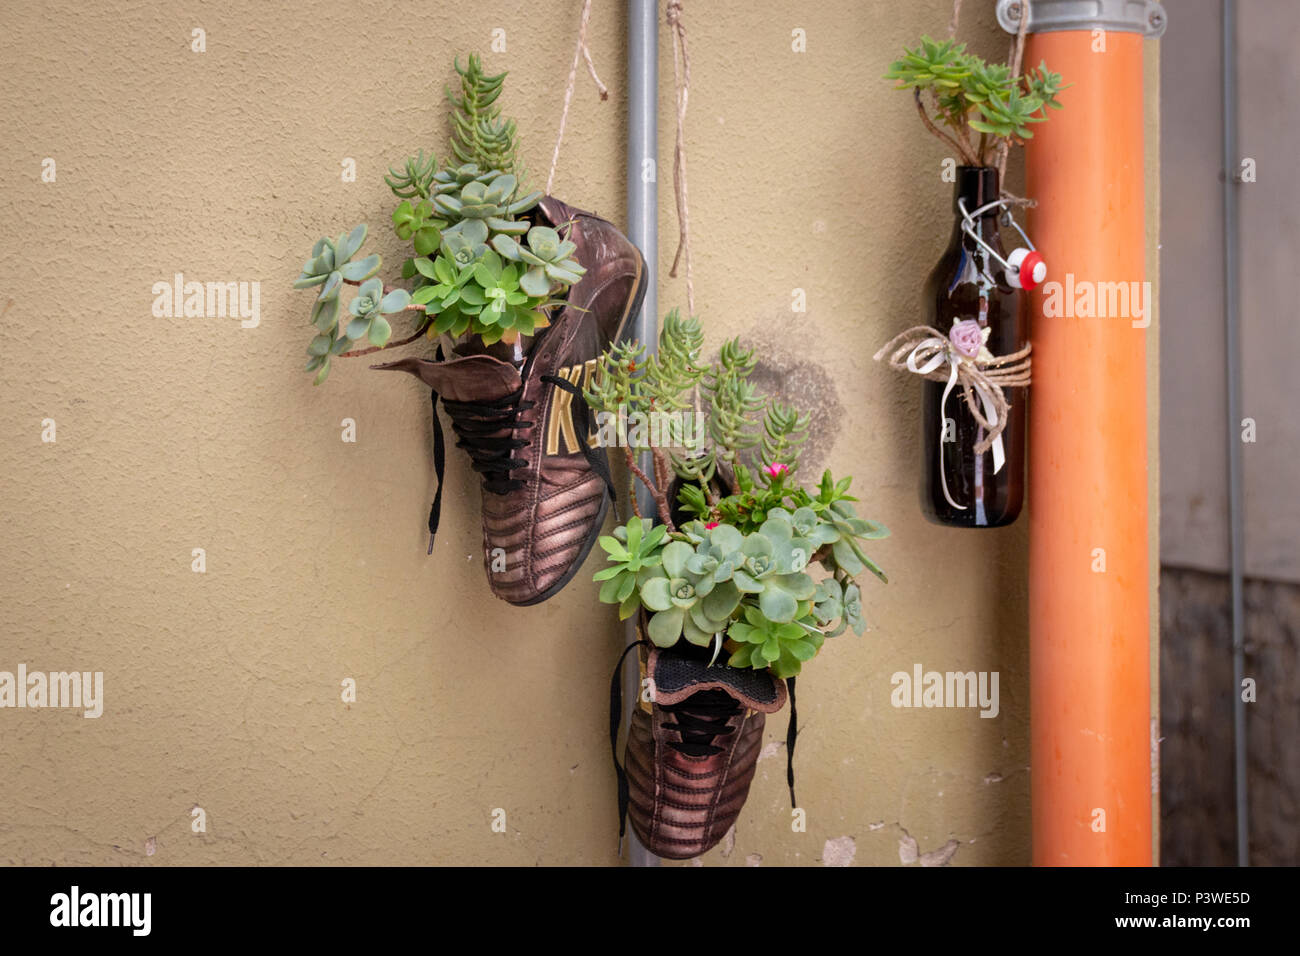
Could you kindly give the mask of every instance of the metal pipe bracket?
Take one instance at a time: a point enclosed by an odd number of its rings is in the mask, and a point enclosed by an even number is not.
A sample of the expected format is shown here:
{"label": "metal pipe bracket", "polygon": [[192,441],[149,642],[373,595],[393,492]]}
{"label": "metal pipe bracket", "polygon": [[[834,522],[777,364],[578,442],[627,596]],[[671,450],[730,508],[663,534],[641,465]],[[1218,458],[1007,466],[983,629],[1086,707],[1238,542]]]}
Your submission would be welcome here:
{"label": "metal pipe bracket", "polygon": [[1031,18],[1027,33],[1037,33],[1070,30],[1099,30],[1138,33],[1151,40],[1162,36],[1167,26],[1167,13],[1158,0],[997,0],[996,15],[1000,26],[1010,34],[1017,34],[1027,3],[1031,8]]}

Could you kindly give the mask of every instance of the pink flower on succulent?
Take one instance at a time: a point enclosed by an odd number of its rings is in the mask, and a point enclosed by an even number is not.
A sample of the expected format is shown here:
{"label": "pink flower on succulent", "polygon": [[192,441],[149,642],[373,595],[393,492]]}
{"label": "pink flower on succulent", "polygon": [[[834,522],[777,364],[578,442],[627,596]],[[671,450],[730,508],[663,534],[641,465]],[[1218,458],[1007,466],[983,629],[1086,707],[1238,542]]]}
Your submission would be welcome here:
{"label": "pink flower on succulent", "polygon": [[978,321],[974,319],[967,319],[954,323],[949,333],[949,339],[956,350],[963,356],[970,359],[976,359],[984,343],[984,333]]}
{"label": "pink flower on succulent", "polygon": [[770,478],[774,479],[788,474],[789,469],[786,464],[778,462],[764,467],[763,470]]}
{"label": "pink flower on succulent", "polygon": [[715,521],[714,522],[710,522],[705,525],[705,527],[708,531],[714,529],[719,526],[719,522]]}

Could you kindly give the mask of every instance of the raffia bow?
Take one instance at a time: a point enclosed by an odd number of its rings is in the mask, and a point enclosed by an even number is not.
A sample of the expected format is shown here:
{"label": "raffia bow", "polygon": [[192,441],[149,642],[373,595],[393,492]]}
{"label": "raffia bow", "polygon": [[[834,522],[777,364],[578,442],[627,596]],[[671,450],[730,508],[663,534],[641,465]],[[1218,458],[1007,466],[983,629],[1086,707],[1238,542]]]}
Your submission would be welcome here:
{"label": "raffia bow", "polygon": [[[998,473],[1006,462],[1001,436],[1008,421],[1010,406],[1003,389],[1030,385],[1031,378],[1031,343],[1011,354],[984,359],[973,359],[961,353],[946,334],[932,327],[922,325],[910,328],[896,336],[874,355],[877,362],[887,356],[890,367],[900,371],[909,371],[931,380],[947,383],[940,406],[941,449],[946,415],[946,403],[954,387],[960,383],[965,401],[973,417],[986,431],[985,437],[974,446],[975,453],[980,455],[992,448],[994,455],[994,473]],[[961,508],[948,492],[941,461],[940,470],[945,497],[954,507]]]}

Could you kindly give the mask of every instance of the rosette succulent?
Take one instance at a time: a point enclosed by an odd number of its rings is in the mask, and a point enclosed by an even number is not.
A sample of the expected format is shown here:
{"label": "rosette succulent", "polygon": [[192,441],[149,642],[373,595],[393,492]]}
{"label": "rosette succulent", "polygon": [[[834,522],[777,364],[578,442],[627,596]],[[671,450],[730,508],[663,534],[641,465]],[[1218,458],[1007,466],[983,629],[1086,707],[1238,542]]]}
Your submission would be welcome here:
{"label": "rosette succulent", "polygon": [[[515,199],[519,181],[513,175],[501,174],[487,183],[475,178],[455,190],[435,194],[433,201],[434,209],[457,225],[464,221],[480,221],[492,232],[505,234],[520,235],[529,229],[528,221],[518,221],[510,218],[534,207],[540,199],[540,192]],[[482,233],[483,241],[487,238],[487,230]]]}
{"label": "rosette succulent", "polygon": [[692,562],[697,553],[688,542],[672,541],[663,548],[661,565],[653,569],[640,580],[641,604],[653,613],[649,620],[648,635],[653,643],[662,647],[672,646],[683,635],[690,643],[705,646],[726,629],[731,609],[716,617],[711,616],[705,603],[715,584],[710,573],[693,570]]}
{"label": "rosette succulent", "polygon": [[596,573],[594,580],[602,583],[599,594],[600,601],[619,605],[619,617],[624,620],[634,614],[641,603],[638,582],[649,578],[653,571],[662,561],[661,554],[667,529],[665,525],[656,525],[639,517],[632,517],[626,525],[615,529],[612,536],[604,535],[597,539],[612,565]]}
{"label": "rosette succulent", "polygon": [[572,241],[562,239],[554,229],[544,226],[534,226],[527,231],[526,246],[505,234],[494,237],[491,245],[508,260],[524,263],[529,267],[520,280],[520,287],[530,296],[548,296],[554,283],[571,285],[579,281],[586,271],[572,256],[577,247]]}
{"label": "rosette succulent", "polygon": [[814,657],[824,642],[824,635],[817,629],[801,622],[773,622],[754,607],[749,605],[744,612],[744,619],[732,622],[727,635],[739,645],[728,661],[730,667],[770,668],[776,676],[784,678],[793,677],[800,673],[802,663]]}
{"label": "rosette succulent", "polygon": [[372,278],[363,283],[349,307],[353,317],[346,330],[347,338],[354,341],[366,338],[374,345],[380,347],[386,344],[391,335],[391,325],[385,317],[403,311],[410,302],[410,295],[405,289],[396,289],[385,294],[382,279]]}
{"label": "rosette succulent", "polygon": [[377,272],[381,264],[381,257],[375,253],[355,262],[351,259],[359,250],[367,235],[367,227],[363,224],[335,239],[322,238],[312,247],[312,256],[304,265],[300,275],[293,285],[299,289],[322,286],[308,316],[317,333],[309,344],[306,371],[317,373],[313,384],[320,385],[329,374],[332,357],[342,354],[348,347],[349,337],[339,335],[338,323],[340,304],[339,294],[344,282],[358,283],[367,280]]}

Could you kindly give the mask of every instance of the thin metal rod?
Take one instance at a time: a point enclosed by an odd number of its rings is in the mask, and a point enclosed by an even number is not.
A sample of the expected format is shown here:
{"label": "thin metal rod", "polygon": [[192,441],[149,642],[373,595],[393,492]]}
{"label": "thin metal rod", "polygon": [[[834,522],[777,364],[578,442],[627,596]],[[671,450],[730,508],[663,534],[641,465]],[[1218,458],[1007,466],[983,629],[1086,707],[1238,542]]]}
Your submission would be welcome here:
{"label": "thin metal rod", "polygon": [[[641,312],[633,321],[629,336],[645,344],[649,355],[657,348],[657,226],[658,0],[628,0],[628,95],[627,202],[628,236],[640,250],[646,262],[646,291]],[[628,728],[633,709],[639,706],[641,690],[639,669],[634,659],[625,666],[623,688],[624,726]],[[660,860],[645,849],[629,826],[629,860],[632,866],[657,866]],[[656,514],[656,506],[648,491],[638,486],[636,493],[640,512],[644,515]],[[637,639],[634,618],[628,625],[625,637],[628,644]],[[646,457],[640,463],[644,471],[651,467]]]}
{"label": "thin metal rod", "polygon": [[1231,615],[1234,686],[1232,690],[1233,702],[1237,865],[1249,866],[1249,816],[1247,766],[1246,707],[1241,695],[1244,675],[1244,617],[1243,576],[1244,552],[1242,475],[1241,410],[1238,246],[1239,238],[1238,182],[1239,177],[1237,97],[1236,0],[1222,0],[1222,44],[1224,304],[1226,345],[1228,489],[1230,532]]}

